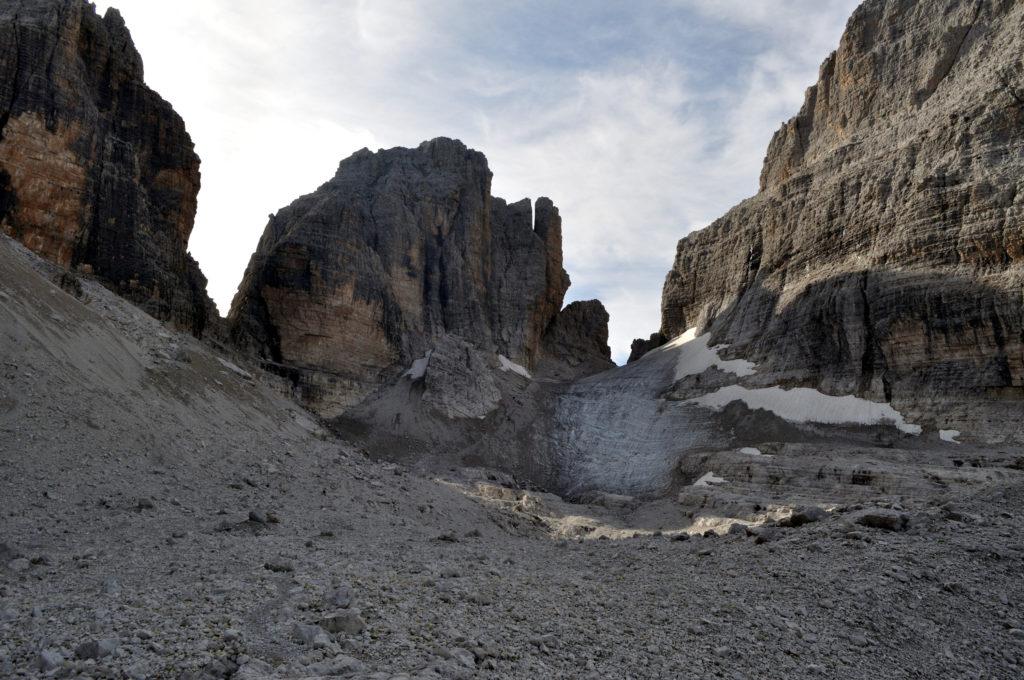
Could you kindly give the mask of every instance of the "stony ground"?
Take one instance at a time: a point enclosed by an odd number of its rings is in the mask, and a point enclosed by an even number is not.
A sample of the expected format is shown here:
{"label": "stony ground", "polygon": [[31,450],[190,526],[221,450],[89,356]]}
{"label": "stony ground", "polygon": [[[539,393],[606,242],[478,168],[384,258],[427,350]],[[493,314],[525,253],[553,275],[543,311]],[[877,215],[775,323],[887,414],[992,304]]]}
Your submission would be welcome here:
{"label": "stony ground", "polygon": [[[372,460],[325,433],[263,378],[162,327],[89,282],[57,288],[52,272],[5,241],[0,251],[0,677],[187,678],[351,677],[356,678],[1017,678],[1024,674],[1024,475],[1016,458],[977,450],[972,464],[941,450],[922,464],[922,452],[858,452],[860,456],[890,457],[898,489],[843,476],[825,485],[807,470],[811,460],[853,456],[845,449],[762,445],[776,457],[751,462],[725,452],[700,463],[728,481],[648,502],[605,495],[574,505],[552,495],[515,488],[500,474],[470,468],[421,472]],[[813,497],[828,511],[793,510]]]}

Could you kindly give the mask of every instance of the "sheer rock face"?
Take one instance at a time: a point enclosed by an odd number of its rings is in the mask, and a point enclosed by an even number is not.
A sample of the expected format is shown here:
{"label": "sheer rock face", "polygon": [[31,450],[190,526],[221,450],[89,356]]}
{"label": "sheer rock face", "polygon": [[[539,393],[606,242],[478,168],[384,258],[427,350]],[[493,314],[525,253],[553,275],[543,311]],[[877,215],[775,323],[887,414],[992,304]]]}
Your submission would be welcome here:
{"label": "sheer rock face", "polygon": [[666,339],[659,331],[650,335],[648,339],[640,338],[634,339],[631,345],[631,351],[626,363],[631,363],[638,360],[651,351],[665,344]]}
{"label": "sheer rock face", "polygon": [[608,342],[608,329],[609,315],[601,302],[597,300],[571,302],[557,315],[548,328],[543,339],[544,356],[552,360],[544,362],[550,376],[570,378],[600,372],[614,367]]}
{"label": "sheer rock face", "polygon": [[142,62],[119,13],[111,8],[102,18],[84,0],[21,0],[0,5],[0,227],[37,253],[64,267],[91,269],[105,284],[158,318],[199,335],[216,313],[205,291],[206,281],[187,252],[199,186],[199,161],[183,123],[168,103],[144,84]]}
{"label": "sheer rock face", "polygon": [[771,142],[761,178],[761,191],[707,228],[682,239],[664,287],[661,332],[669,339],[694,326],[712,330],[714,342],[732,344],[732,351],[758,362],[762,377],[912,405],[954,395],[975,398],[1000,408],[1019,409],[1024,387],[1024,4],[1009,0],[868,0],[853,14],[838,50],[823,63],[818,83],[809,89],[801,113],[784,125]]}
{"label": "sheer rock face", "polygon": [[273,215],[249,265],[229,315],[229,327],[235,342],[260,354],[266,362],[292,378],[304,401],[326,415],[339,415],[440,346],[454,347],[446,338],[453,336],[477,350],[533,368],[541,357],[543,333],[559,312],[569,281],[562,264],[560,216],[551,201],[541,197],[533,210],[529,199],[511,204],[490,195],[491,175],[483,155],[454,140],[439,138],[413,149],[397,148],[380,152],[360,151],[341,163],[334,179]]}

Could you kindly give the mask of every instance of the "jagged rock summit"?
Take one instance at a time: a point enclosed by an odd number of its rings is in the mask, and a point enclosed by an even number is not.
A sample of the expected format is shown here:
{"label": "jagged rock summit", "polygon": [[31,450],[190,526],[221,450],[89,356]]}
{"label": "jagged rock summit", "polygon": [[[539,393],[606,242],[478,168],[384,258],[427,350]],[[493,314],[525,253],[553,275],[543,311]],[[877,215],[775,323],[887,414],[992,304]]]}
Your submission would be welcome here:
{"label": "jagged rock summit", "polygon": [[[838,49],[822,65],[818,83],[808,90],[803,109],[774,136],[765,159],[760,192],[708,227],[683,239],[664,286],[660,343],[694,327],[710,333],[713,344],[729,344],[726,356],[748,358],[759,366],[751,385],[811,386],[833,395],[852,394],[889,403],[938,428],[955,428],[992,441],[1021,436],[1020,415],[1024,406],[1024,137],[1024,3],[1007,0],[867,0],[854,12]],[[638,342],[638,355],[650,347]]]}
{"label": "jagged rock summit", "polygon": [[199,335],[217,315],[198,266],[187,253],[200,184],[199,161],[183,122],[168,103],[144,84],[142,60],[119,13],[111,8],[100,18],[92,4],[81,0],[22,0],[0,4],[0,228],[42,256],[62,266],[92,271],[101,281],[154,316]]}
{"label": "jagged rock summit", "polygon": [[[436,405],[451,417],[480,417],[494,408],[498,392],[484,375],[493,367],[526,373],[540,366],[545,356],[560,356],[573,366],[611,367],[607,341],[607,315],[600,303],[573,306],[560,314],[569,279],[562,265],[561,222],[557,208],[546,198],[509,204],[490,194],[491,174],[484,155],[453,139],[437,138],[414,149],[396,148],[373,153],[365,149],[342,161],[334,178],[271,217],[227,317],[234,342],[256,352],[268,366],[292,379],[302,400],[325,416],[337,416],[399,378],[420,379],[433,366],[475,396],[458,405],[447,396]],[[553,327],[558,338],[577,339],[567,326],[587,327],[590,341],[561,344],[546,332]]]}

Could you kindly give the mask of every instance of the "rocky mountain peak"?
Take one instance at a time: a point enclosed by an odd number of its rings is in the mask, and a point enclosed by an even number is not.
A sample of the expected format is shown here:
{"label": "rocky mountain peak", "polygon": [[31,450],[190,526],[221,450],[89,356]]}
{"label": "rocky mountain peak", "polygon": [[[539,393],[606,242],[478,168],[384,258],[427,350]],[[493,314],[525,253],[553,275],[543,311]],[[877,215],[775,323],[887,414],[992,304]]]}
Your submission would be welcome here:
{"label": "rocky mountain peak", "polygon": [[485,157],[457,140],[439,137],[412,149],[362,150],[341,162],[335,176],[315,192],[301,198],[271,218],[228,315],[234,341],[253,350],[292,379],[304,400],[326,413],[339,414],[396,377],[451,336],[494,357],[498,355],[531,371],[543,353],[545,332],[559,314],[569,281],[562,264],[561,221],[557,208],[548,198],[509,204],[490,195],[491,174]]}
{"label": "rocky mountain peak", "polygon": [[1013,22],[1014,0],[948,0],[921,2],[910,0],[868,0],[860,5],[850,18],[838,48],[822,64],[817,82],[808,89],[800,113],[782,126],[770,144],[761,177],[761,190],[777,189],[790,178],[835,154],[848,154],[875,135],[880,127],[913,132],[922,119],[947,117],[952,112],[966,112],[978,102],[970,97],[981,89],[998,89],[1016,67],[1012,59],[1005,59],[986,45],[987,35],[1003,19]]}
{"label": "rocky mountain peak", "polygon": [[62,266],[94,273],[101,281],[154,316],[200,335],[217,315],[205,291],[206,281],[186,250],[195,215],[200,182],[199,161],[182,120],[162,98],[144,84],[142,61],[120,14],[112,9],[99,18],[93,5],[83,0],[27,0],[0,5],[0,110],[0,228],[42,256]]}
{"label": "rocky mountain peak", "polygon": [[114,7],[109,7],[103,15],[103,22],[110,44],[110,53],[118,55],[117,65],[126,77],[141,82],[144,78],[144,68],[142,59],[135,45],[128,27],[119,10]]}

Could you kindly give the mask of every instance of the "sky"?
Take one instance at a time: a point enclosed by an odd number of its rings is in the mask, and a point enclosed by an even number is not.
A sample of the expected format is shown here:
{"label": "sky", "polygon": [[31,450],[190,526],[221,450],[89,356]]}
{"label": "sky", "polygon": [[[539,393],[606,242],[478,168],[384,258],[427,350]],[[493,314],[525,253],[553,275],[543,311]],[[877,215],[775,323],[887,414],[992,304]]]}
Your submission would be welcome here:
{"label": "sky", "polygon": [[145,63],[146,82],[170,102],[185,121],[203,164],[198,213],[189,248],[209,280],[209,292],[224,315],[270,214],[329,180],[341,160],[362,148],[411,147],[437,136],[455,137],[488,156],[495,195],[511,200],[550,196],[563,217],[565,265],[573,282],[566,301],[600,298],[610,313],[610,343],[615,361],[624,363],[632,340],[659,328],[661,287],[681,237],[708,224],[755,191],[764,154],[773,132],[800,109],[805,89],[816,81],[819,65],[834,48],[858,0],[530,0],[175,0],[117,0],[96,3],[102,13],[110,4],[121,10]]}

